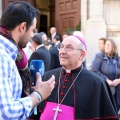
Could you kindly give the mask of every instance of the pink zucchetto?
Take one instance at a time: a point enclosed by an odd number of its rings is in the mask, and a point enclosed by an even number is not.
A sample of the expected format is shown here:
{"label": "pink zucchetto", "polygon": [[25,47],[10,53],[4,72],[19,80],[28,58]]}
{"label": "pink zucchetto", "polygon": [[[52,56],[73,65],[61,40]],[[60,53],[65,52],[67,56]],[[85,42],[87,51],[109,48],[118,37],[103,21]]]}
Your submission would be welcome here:
{"label": "pink zucchetto", "polygon": [[81,36],[75,35],[70,35],[76,37],[78,39],[82,42],[85,47],[85,48],[87,52],[87,46],[85,41]]}

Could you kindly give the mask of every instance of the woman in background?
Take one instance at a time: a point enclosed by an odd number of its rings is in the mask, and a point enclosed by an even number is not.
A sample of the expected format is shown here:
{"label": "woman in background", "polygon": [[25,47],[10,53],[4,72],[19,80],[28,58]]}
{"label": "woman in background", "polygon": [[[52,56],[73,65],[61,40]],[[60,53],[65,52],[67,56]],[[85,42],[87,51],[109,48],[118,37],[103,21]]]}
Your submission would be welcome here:
{"label": "woman in background", "polygon": [[120,57],[118,56],[117,47],[115,43],[112,39],[107,39],[105,44],[105,48],[103,52],[99,52],[98,55],[97,53],[92,63],[92,71],[94,72],[105,80],[106,80],[110,87],[113,95],[114,96],[118,111],[120,108]]}

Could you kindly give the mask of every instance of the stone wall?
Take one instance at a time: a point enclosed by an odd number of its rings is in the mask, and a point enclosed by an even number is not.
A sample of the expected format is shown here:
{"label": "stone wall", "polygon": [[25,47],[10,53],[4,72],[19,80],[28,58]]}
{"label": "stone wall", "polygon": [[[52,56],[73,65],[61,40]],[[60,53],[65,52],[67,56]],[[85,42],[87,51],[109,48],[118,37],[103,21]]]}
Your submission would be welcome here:
{"label": "stone wall", "polygon": [[117,44],[119,54],[120,56],[120,18],[119,14],[120,6],[120,1],[118,0],[113,0],[115,1],[111,0],[104,0],[104,17],[107,27],[107,37],[112,38]]}
{"label": "stone wall", "polygon": [[0,0],[0,17],[1,19],[2,11],[2,1]]}

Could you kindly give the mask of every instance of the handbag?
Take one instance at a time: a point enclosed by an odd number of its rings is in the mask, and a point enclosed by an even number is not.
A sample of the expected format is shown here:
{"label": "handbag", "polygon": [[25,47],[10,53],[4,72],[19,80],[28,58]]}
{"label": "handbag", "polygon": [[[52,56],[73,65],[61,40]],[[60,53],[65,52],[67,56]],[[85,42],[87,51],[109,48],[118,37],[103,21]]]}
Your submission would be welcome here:
{"label": "handbag", "polygon": [[[113,96],[114,94],[115,96],[115,86],[110,86],[110,88]],[[116,65],[116,79],[117,77],[117,63]]]}

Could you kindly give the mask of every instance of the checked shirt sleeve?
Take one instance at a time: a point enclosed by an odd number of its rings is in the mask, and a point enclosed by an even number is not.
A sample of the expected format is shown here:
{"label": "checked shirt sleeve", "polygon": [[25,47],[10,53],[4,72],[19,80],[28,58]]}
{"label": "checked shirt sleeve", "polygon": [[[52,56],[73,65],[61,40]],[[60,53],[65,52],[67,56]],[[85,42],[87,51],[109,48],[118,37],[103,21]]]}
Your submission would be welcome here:
{"label": "checked shirt sleeve", "polygon": [[20,98],[21,96],[22,88],[22,84],[21,79],[18,72],[17,68],[13,59],[8,59],[8,57],[1,55],[0,56],[0,120],[25,120],[27,119],[32,108],[32,102],[30,98],[28,97],[24,98]]}

